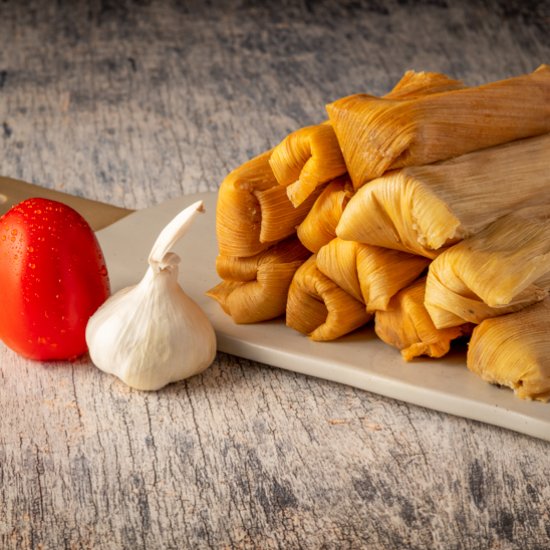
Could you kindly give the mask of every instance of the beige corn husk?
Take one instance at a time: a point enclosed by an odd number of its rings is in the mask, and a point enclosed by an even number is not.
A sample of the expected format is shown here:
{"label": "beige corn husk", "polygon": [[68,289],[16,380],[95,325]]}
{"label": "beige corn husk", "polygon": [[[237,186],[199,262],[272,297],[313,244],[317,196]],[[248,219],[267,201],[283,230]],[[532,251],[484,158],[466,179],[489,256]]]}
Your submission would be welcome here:
{"label": "beige corn husk", "polygon": [[267,249],[275,243],[295,233],[296,227],[303,220],[314,201],[314,196],[299,208],[295,208],[288,199],[284,190],[280,188],[269,165],[270,150],[245,163],[230,173],[223,181],[218,193],[216,212],[216,232],[219,251],[221,255],[244,257],[253,256]]}
{"label": "beige corn husk", "polygon": [[439,164],[409,168],[391,172],[369,183],[358,190],[349,202],[337,227],[337,235],[342,238],[405,251],[435,258],[442,248],[475,234],[499,217],[525,206],[543,201],[550,202],[550,133],[545,135],[471,153]]}
{"label": "beige corn husk", "polygon": [[550,132],[550,67],[543,65],[533,73],[477,87],[466,88],[404,99],[379,98],[363,94],[354,95],[340,99],[327,106],[330,121],[334,129],[351,178],[356,189],[393,168],[427,164],[461,155],[469,152],[519,139]]}
{"label": "beige corn husk", "polygon": [[295,272],[310,254],[295,237],[281,242],[256,256],[243,258],[219,256],[216,265],[218,273],[224,280],[215,287],[208,291],[207,295],[218,301],[223,310],[232,317],[235,322],[241,324],[258,322],[275,318],[284,315],[289,285]]}
{"label": "beige corn husk", "polygon": [[367,311],[383,310],[387,309],[390,299],[401,290],[416,280],[429,264],[429,260],[423,257],[383,248],[335,238],[318,251],[316,263],[318,269],[353,297],[366,305]]}
{"label": "beige corn husk", "polygon": [[550,291],[550,204],[523,209],[499,219],[475,236],[448,249],[431,263],[427,280],[426,307],[437,327],[449,327],[466,322],[479,323],[484,319],[515,311],[545,298]]}
{"label": "beige corn husk", "polygon": [[550,401],[550,342],[549,338],[550,316],[550,298],[517,312],[486,320],[474,329],[468,348],[467,367],[487,382],[512,388],[518,398],[545,401]]}
{"label": "beige corn husk", "polygon": [[[321,124],[302,128],[290,134],[278,145],[274,148],[269,162],[279,183],[285,187],[289,198],[295,206],[300,205],[313,191],[317,187],[346,173],[346,165],[332,126],[328,121]],[[431,73],[407,71],[395,87],[386,97],[400,99],[455,89],[463,87],[462,83],[438,73]]]}
{"label": "beige corn husk", "polygon": [[465,326],[437,330],[424,306],[425,278],[421,278],[395,295],[392,299],[386,311],[376,311],[375,316],[375,332],[384,342],[399,349],[404,359],[408,361],[422,355],[438,358],[448,353],[451,341],[469,332],[469,328]]}
{"label": "beige corn husk", "polygon": [[346,176],[335,180],[327,185],[319,196],[315,201],[310,211],[297,229],[297,235],[303,245],[312,252],[317,252],[322,246],[326,244],[335,237],[336,227],[345,208],[353,192],[352,184]]}
{"label": "beige corn husk", "polygon": [[320,341],[334,340],[366,324],[372,316],[366,310],[363,303],[353,298],[319,271],[315,264],[315,255],[313,255],[297,270],[292,281],[288,294],[286,313],[286,325],[308,336],[313,340]]}

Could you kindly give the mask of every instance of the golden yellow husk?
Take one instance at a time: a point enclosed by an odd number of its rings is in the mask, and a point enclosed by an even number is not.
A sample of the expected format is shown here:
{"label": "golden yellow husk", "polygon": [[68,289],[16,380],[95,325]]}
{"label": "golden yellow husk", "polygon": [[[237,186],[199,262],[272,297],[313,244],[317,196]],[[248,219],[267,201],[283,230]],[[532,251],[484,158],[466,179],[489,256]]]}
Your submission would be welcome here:
{"label": "golden yellow husk", "polygon": [[317,252],[321,247],[329,242],[335,237],[336,227],[345,208],[353,192],[353,190],[348,177],[341,177],[328,184],[319,196],[315,201],[310,211],[297,229],[297,235],[303,245],[312,252]]}
{"label": "golden yellow husk", "polygon": [[219,256],[216,265],[218,273],[224,280],[215,287],[208,291],[207,295],[218,301],[223,310],[232,317],[236,323],[251,323],[263,321],[275,318],[284,315],[289,285],[295,272],[310,254],[294,236],[279,243],[267,250],[253,257],[244,258]]}
{"label": "golden yellow husk", "polygon": [[260,242],[264,243],[268,242],[271,243],[279,241],[295,233],[297,227],[305,218],[322,190],[322,186],[316,189],[296,208],[289,201],[284,187],[277,185],[266,190],[260,191],[256,191],[254,194],[257,199],[260,206],[261,214],[261,219]]}
{"label": "golden yellow husk", "polygon": [[465,326],[437,330],[424,306],[425,278],[421,278],[401,291],[391,299],[389,306],[386,311],[376,311],[375,316],[375,332],[384,342],[401,350],[401,354],[405,360],[410,361],[416,357],[423,355],[438,358],[448,353],[451,341],[467,333],[469,329]]}
{"label": "golden yellow husk", "polygon": [[[298,206],[312,193],[315,188],[336,178],[346,173],[347,168],[337,139],[331,124],[327,121],[317,125],[302,128],[290,134],[278,145],[274,148],[270,159],[270,163],[276,178],[281,185],[285,186],[289,198],[294,205]],[[425,94],[457,89],[463,87],[462,83],[438,73],[431,73],[407,71],[395,87],[386,97],[397,99],[403,99]]]}
{"label": "golden yellow husk", "polygon": [[319,270],[352,296],[365,304],[368,311],[383,310],[387,309],[390,299],[401,290],[413,282],[428,266],[429,260],[423,257],[383,248],[335,238],[319,250],[316,263]]}
{"label": "golden yellow husk", "polygon": [[268,151],[250,160],[231,172],[224,180],[219,188],[216,211],[216,231],[219,253],[226,256],[252,256],[268,248],[271,243],[260,241],[261,223],[261,209],[257,198],[253,192],[265,190],[278,185],[268,162],[271,152]]}
{"label": "golden yellow husk", "polygon": [[379,98],[364,94],[353,95],[338,100],[327,106],[330,121],[334,129],[351,178],[356,188],[392,169],[408,166],[421,165],[455,157],[469,152],[519,139],[550,132],[550,67],[544,65],[532,73],[476,87],[465,88],[403,99]]}
{"label": "golden yellow husk", "polygon": [[466,322],[479,323],[484,319],[515,311],[545,298],[550,290],[550,204],[526,208],[499,219],[475,236],[448,249],[431,263],[427,280],[426,305],[436,327],[449,327]]}
{"label": "golden yellow husk", "polygon": [[474,329],[468,349],[467,360],[467,367],[487,382],[512,388],[518,398],[545,401],[550,401],[550,344],[548,327],[550,327],[550,298],[517,312],[486,320]]}
{"label": "golden yellow husk", "polygon": [[285,187],[290,200],[295,206],[299,206],[320,185],[328,182],[345,173],[346,167],[332,127],[327,122],[317,125],[305,127],[291,133],[274,149],[269,161],[278,182]]}
{"label": "golden yellow husk", "polygon": [[466,88],[461,81],[450,78],[444,74],[431,72],[417,72],[412,70],[408,70],[390,92],[383,97],[394,100],[400,100],[411,99],[425,95],[446,92],[452,90],[456,90]]}
{"label": "golden yellow husk", "polygon": [[221,255],[244,257],[253,256],[267,249],[275,243],[295,233],[296,227],[305,217],[316,197],[314,195],[299,208],[295,208],[277,182],[269,165],[271,151],[267,151],[234,170],[224,179],[219,190],[216,211],[216,232],[219,251]]}
{"label": "golden yellow husk", "polygon": [[437,164],[392,171],[360,188],[350,200],[337,227],[337,236],[346,239],[401,250],[434,258],[440,253],[441,249],[477,233],[496,219],[521,207],[550,200],[550,133],[541,136],[527,139],[471,153]]}
{"label": "golden yellow husk", "polygon": [[286,325],[308,336],[313,340],[320,341],[334,340],[366,324],[371,319],[372,315],[366,311],[364,304],[352,297],[319,271],[315,264],[315,255],[313,255],[297,270],[289,288],[286,313]]}

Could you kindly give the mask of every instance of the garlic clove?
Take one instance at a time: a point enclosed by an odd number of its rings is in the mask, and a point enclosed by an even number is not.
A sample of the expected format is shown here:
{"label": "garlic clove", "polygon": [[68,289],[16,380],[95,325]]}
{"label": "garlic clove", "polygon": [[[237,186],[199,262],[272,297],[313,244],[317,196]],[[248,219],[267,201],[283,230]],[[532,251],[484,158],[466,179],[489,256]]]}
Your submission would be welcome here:
{"label": "garlic clove", "polygon": [[216,352],[216,339],[214,329],[202,309],[183,291],[178,281],[178,264],[181,258],[169,250],[187,230],[196,214],[204,210],[202,201],[198,201],[177,215],[162,231],[153,246],[149,259],[149,266],[143,278],[137,285],[119,291],[105,302],[89,320],[86,331],[86,338],[92,362],[103,371],[115,375],[131,387],[141,390],[157,390],[170,383],[190,377],[206,369],[214,360]]}

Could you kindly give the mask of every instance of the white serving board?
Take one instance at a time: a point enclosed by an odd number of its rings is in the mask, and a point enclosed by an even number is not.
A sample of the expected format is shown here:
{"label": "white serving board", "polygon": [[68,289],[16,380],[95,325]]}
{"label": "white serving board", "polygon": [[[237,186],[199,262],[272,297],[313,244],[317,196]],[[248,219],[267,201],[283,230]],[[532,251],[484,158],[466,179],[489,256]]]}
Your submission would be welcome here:
{"label": "white serving board", "polygon": [[219,350],[225,352],[285,369],[345,384],[432,409],[492,424],[550,441],[550,404],[519,400],[510,390],[489,385],[466,369],[464,353],[455,353],[440,360],[419,360],[409,363],[402,360],[399,352],[378,340],[369,328],[335,342],[317,343],[285,326],[282,320],[250,325],[236,325],[205,292],[220,281],[214,269],[217,250],[215,235],[215,193],[201,193],[170,200],[157,206],[136,212],[97,233],[107,261],[113,292],[138,282],[146,269],[148,253],[159,232],[180,210],[199,199],[204,201],[206,213],[197,217],[189,232],[173,250],[181,256],[180,279],[183,288],[207,313],[216,330]]}

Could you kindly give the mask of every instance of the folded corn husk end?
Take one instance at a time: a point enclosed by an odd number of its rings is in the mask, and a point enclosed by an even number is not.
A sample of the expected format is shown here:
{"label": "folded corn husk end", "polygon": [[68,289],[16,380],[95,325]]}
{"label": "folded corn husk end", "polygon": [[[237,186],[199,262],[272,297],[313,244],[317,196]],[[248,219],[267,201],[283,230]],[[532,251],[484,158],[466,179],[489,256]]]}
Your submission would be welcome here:
{"label": "folded corn husk end", "polygon": [[317,255],[317,267],[321,272],[356,299],[364,303],[368,312],[373,313],[377,310],[386,310],[392,297],[419,277],[429,264],[429,260],[423,257],[398,251],[335,238],[320,249]]}
{"label": "folded corn husk end", "polygon": [[352,194],[351,186],[347,177],[342,177],[334,180],[326,186],[316,200],[308,213],[302,222],[297,228],[297,235],[302,244],[313,253],[318,252],[321,247],[331,241],[336,236],[336,227]]}
{"label": "folded corn husk end", "polygon": [[474,329],[468,348],[467,357],[467,367],[487,382],[511,388],[518,398],[545,401],[550,401],[550,342],[548,338],[548,328],[550,324],[550,298],[517,312],[486,320]]}
{"label": "folded corn husk end", "polygon": [[222,183],[218,192],[216,211],[216,233],[219,253],[226,256],[252,256],[261,252],[269,247],[269,243],[260,242],[261,222],[261,208],[255,193],[269,189],[278,185],[268,162],[272,151],[268,151],[251,159],[228,174]]}
{"label": "folded corn husk end", "polygon": [[400,350],[403,358],[408,361],[422,355],[427,355],[434,358],[442,357],[450,351],[451,341],[465,334],[466,330],[464,326],[441,329],[436,328],[424,306],[425,278],[421,278],[395,295],[386,311],[376,311],[375,316],[375,331],[378,337],[386,343]]}
{"label": "folded corn husk end", "polygon": [[427,280],[425,305],[437,327],[453,326],[467,321],[478,324],[485,319],[513,312],[544,299],[550,291],[550,205],[542,205],[525,208],[496,220],[475,236],[465,240],[446,250],[431,263]]}
{"label": "folded corn husk end", "polygon": [[371,319],[372,315],[366,311],[364,304],[352,297],[317,269],[316,264],[316,255],[313,255],[297,270],[289,288],[286,312],[286,325],[306,335],[311,339],[317,341],[327,341],[334,340],[359,328],[364,325]]}
{"label": "folded corn husk end", "polygon": [[310,255],[309,251],[303,247],[296,237],[291,237],[278,243],[267,250],[251,257],[230,257],[219,255],[216,264],[218,274],[225,280],[207,292],[208,296],[216,300],[225,312],[231,316],[235,322],[241,324],[259,322],[275,318],[284,315],[289,285],[296,270]]}
{"label": "folded corn husk end", "polygon": [[429,258],[434,258],[439,254],[438,250],[462,238],[463,234],[460,222],[446,203],[438,197],[412,173],[406,170],[394,171],[368,183],[355,193],[344,211],[336,229],[337,236],[341,238],[420,255]]}
{"label": "folded corn husk end", "polygon": [[285,314],[288,291],[293,275],[302,263],[300,260],[283,264],[264,264],[259,266],[256,279],[248,282],[228,281],[223,281],[205,294],[216,300],[225,312],[230,315],[236,324],[247,324],[260,322],[277,318]]}
{"label": "folded corn husk end", "polygon": [[284,187],[277,185],[266,190],[254,191],[254,196],[257,200],[260,214],[260,232],[258,237],[260,244],[269,246],[286,238],[296,233],[296,228],[305,218],[322,190],[322,187],[315,188],[312,192],[299,206],[295,207],[288,198]]}
{"label": "folded corn husk end", "polygon": [[280,144],[275,147],[269,160],[270,165],[279,184],[286,187],[287,196],[294,206],[298,207],[314,192],[317,187],[330,181],[346,172],[346,166],[333,129],[330,123],[326,122],[321,124],[305,127],[289,134]]}

